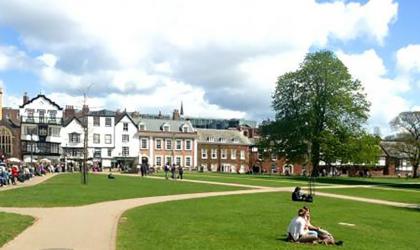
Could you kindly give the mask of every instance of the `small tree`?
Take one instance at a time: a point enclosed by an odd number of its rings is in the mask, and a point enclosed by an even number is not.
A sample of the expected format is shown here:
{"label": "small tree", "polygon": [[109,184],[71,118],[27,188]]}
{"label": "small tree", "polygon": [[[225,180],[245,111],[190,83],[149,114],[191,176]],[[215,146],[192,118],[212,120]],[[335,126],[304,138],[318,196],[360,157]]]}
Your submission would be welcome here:
{"label": "small tree", "polygon": [[413,112],[404,112],[400,113],[397,117],[392,120],[390,124],[393,129],[399,132],[399,133],[396,139],[397,141],[396,149],[408,158],[413,168],[413,179],[418,177],[417,173],[420,162],[420,111],[415,111]]}

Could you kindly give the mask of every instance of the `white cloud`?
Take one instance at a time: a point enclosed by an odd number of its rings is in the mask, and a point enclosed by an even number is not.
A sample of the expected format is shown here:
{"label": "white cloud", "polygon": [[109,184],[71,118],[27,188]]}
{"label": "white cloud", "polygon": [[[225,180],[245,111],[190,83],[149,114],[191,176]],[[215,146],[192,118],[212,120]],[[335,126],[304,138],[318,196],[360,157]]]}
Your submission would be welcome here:
{"label": "white cloud", "polygon": [[396,54],[397,64],[398,69],[403,73],[418,72],[420,72],[420,44],[411,44],[399,49]]}
{"label": "white cloud", "polygon": [[[165,1],[85,1],[77,0],[30,2],[22,0],[0,2],[0,24],[10,26],[18,32],[23,46],[28,50],[41,51],[42,55],[33,59],[24,54],[24,60],[16,60],[19,54],[16,48],[13,53],[5,53],[0,49],[0,69],[18,68],[35,71],[47,92],[66,93],[69,97],[79,95],[84,86],[95,83],[91,96],[98,99],[97,106],[109,106],[111,102],[122,107],[127,106],[142,109],[171,109],[178,105],[182,99],[190,108],[188,115],[264,118],[271,114],[270,103],[276,77],[296,68],[310,48],[327,46],[329,39],[347,41],[359,38],[367,39],[372,43],[381,43],[388,34],[389,25],[396,19],[398,4],[390,0],[372,0],[364,4],[339,1],[319,3],[314,0],[296,0],[205,1],[187,0]],[[382,70],[378,65],[376,76]],[[56,96],[66,101],[64,96]]]}

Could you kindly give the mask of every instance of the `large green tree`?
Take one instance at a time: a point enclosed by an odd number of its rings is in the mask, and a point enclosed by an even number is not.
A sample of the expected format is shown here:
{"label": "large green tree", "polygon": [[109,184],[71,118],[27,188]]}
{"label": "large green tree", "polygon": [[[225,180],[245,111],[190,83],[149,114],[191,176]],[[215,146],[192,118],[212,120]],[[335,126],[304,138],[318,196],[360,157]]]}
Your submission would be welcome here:
{"label": "large green tree", "polygon": [[[320,161],[332,162],[336,160],[351,160],[364,161],[355,157],[360,151],[355,149],[355,141],[362,138],[373,145],[374,151],[379,149],[377,140],[366,140],[366,134],[363,130],[363,124],[368,120],[369,104],[359,80],[353,79],[346,67],[331,51],[320,51],[307,54],[304,60],[296,71],[286,73],[280,76],[277,81],[272,103],[275,113],[275,121],[269,122],[262,126],[261,131],[264,139],[262,143],[270,146],[272,150],[292,161],[307,159],[313,167],[313,176],[318,174]],[[370,153],[369,157],[374,154]]]}
{"label": "large green tree", "polygon": [[397,143],[396,148],[401,154],[407,157],[413,167],[413,178],[417,178],[419,174],[417,174],[420,162],[420,111],[415,111],[411,112],[402,112],[395,118],[390,123],[392,128],[399,132],[396,138]]}

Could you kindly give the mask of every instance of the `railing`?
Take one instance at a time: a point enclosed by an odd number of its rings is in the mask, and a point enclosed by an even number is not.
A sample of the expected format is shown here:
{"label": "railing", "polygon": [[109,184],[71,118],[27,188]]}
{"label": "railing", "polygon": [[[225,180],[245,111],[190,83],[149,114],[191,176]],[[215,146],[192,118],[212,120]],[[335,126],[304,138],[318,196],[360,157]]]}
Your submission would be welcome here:
{"label": "railing", "polygon": [[40,117],[22,116],[22,122],[27,123],[44,124],[48,124],[61,125],[62,123],[62,118],[41,117]]}

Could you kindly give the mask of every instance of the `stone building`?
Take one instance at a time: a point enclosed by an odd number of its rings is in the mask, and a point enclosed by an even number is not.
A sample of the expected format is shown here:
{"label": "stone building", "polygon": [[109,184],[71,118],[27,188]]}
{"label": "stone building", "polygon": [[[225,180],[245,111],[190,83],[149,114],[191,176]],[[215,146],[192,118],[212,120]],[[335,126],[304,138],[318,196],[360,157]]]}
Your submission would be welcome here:
{"label": "stone building", "polygon": [[19,110],[6,107],[3,107],[3,91],[0,87],[0,150],[0,160],[4,161],[9,158],[15,158],[22,159],[20,137],[20,125]]}
{"label": "stone building", "polygon": [[249,140],[241,131],[235,130],[204,129],[203,129],[198,129],[198,164],[200,169],[204,171],[242,173],[249,171],[249,160],[250,146],[251,144]]}

